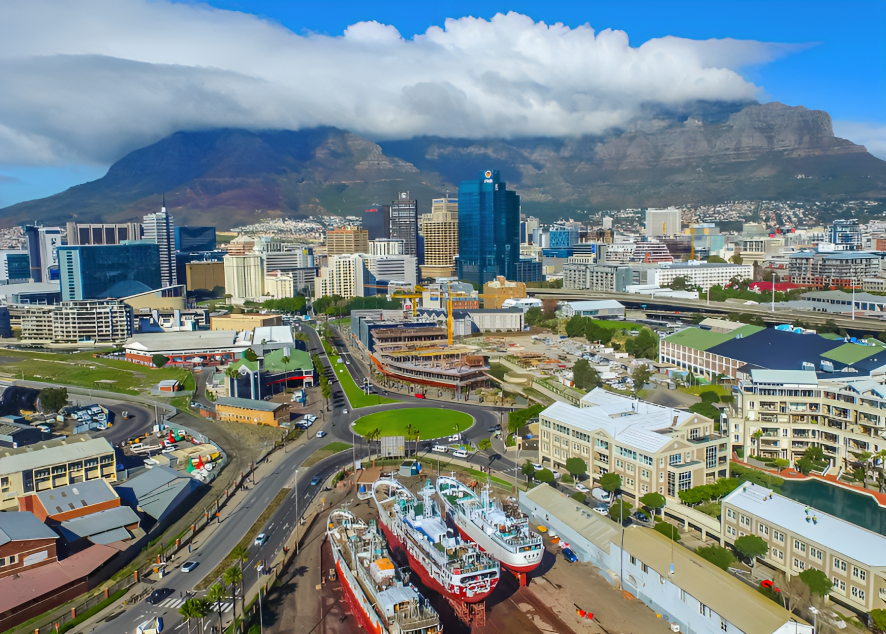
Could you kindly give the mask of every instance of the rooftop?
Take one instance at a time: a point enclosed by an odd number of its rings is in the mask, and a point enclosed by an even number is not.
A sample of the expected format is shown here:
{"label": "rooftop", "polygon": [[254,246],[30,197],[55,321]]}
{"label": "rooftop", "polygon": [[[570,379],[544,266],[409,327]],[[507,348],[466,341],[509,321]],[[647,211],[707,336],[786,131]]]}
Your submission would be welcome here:
{"label": "rooftop", "polygon": [[816,372],[809,370],[777,370],[753,369],[749,372],[754,383],[813,385],[817,385],[818,381]]}
{"label": "rooftop", "polygon": [[886,567],[886,537],[815,509],[775,493],[770,489],[754,484],[745,483],[723,498],[723,503],[745,511],[783,528],[794,535],[834,551],[865,565],[873,567]]}
{"label": "rooftop", "polygon": [[25,470],[37,469],[52,465],[101,455],[114,453],[113,446],[104,438],[91,439],[87,434],[78,434],[62,440],[57,440],[38,443],[22,448],[6,450],[0,453],[0,474],[16,473]]}
{"label": "rooftop", "polygon": [[129,539],[131,535],[124,527],[139,523],[139,518],[133,509],[128,506],[121,506],[115,508],[93,513],[61,523],[61,532],[70,542],[80,538],[89,538],[93,543],[108,544],[117,541]]}
{"label": "rooftop", "polygon": [[71,505],[80,508],[91,506],[104,502],[118,499],[118,496],[109,483],[105,480],[100,478],[60,487],[40,492],[34,494],[50,516],[72,510]]}
{"label": "rooftop", "polygon": [[586,301],[571,301],[565,302],[573,308],[573,310],[580,311],[607,308],[605,309],[614,308],[623,308],[623,305],[619,302],[615,300],[590,300]]}
{"label": "rooftop", "polygon": [[13,541],[22,541],[40,539],[57,539],[58,535],[42,522],[32,513],[28,511],[9,511],[0,513],[0,546]]}
{"label": "rooftop", "polygon": [[288,343],[293,344],[294,342],[291,327],[282,325],[280,326],[261,326],[254,329],[253,343]]}
{"label": "rooftop", "polygon": [[840,304],[844,304],[851,307],[853,297],[856,303],[863,302],[881,304],[886,303],[886,297],[858,291],[854,293],[848,293],[838,290],[830,290],[826,291],[813,291],[804,293],[800,296],[802,301],[826,302]]}
{"label": "rooftop", "polygon": [[742,327],[725,333],[716,332],[700,328],[686,328],[664,338],[667,342],[701,351],[705,351],[718,345],[734,339],[740,335],[745,337],[763,330],[760,326],[744,325]]}
{"label": "rooftop", "polygon": [[216,406],[224,406],[259,411],[274,412],[283,407],[287,407],[286,403],[277,403],[266,401],[243,398],[223,397],[216,401]]}
{"label": "rooftop", "polygon": [[189,351],[205,351],[211,349],[244,348],[250,346],[250,341],[246,340],[238,331],[229,330],[221,331],[188,331],[139,334],[127,340],[123,347],[127,350],[132,350],[149,353],[173,350],[185,354]]}

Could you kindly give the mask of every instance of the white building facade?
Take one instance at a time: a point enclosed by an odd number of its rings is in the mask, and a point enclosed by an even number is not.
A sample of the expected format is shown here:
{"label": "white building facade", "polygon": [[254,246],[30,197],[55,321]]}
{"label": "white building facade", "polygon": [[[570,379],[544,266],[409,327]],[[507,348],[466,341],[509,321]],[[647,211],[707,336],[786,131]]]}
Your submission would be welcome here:
{"label": "white building facade", "polygon": [[263,255],[256,253],[244,255],[228,255],[224,256],[225,285],[226,293],[232,296],[231,300],[232,304],[242,304],[245,300],[260,301],[264,293],[265,271],[265,261]]}

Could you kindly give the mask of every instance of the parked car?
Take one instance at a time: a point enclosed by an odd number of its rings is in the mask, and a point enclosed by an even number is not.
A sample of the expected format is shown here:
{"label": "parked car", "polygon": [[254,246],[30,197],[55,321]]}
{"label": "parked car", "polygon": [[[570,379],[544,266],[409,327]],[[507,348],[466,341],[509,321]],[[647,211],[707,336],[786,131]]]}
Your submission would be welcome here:
{"label": "parked car", "polygon": [[580,483],[575,483],[575,489],[580,492],[584,493],[588,493],[590,490],[584,485]]}
{"label": "parked car", "polygon": [[456,443],[454,442],[459,442],[461,439],[461,435],[462,434],[458,433],[453,435],[449,438],[449,442]]}
{"label": "parked car", "polygon": [[595,487],[591,493],[592,497],[602,502],[608,502],[612,499],[610,493],[599,487]]}
{"label": "parked car", "polygon": [[594,511],[604,516],[608,516],[608,508],[599,506],[593,508]]}
{"label": "parked car", "polygon": [[435,445],[432,447],[432,451],[438,453],[447,453],[449,450],[449,448],[445,446],[441,445]]}
{"label": "parked car", "polygon": [[572,550],[568,548],[565,548],[561,550],[563,556],[568,562],[573,563],[577,562],[577,557]]}
{"label": "parked car", "polygon": [[490,427],[489,427],[487,431],[491,433],[492,432],[499,431],[501,430],[501,426],[500,424],[496,424]]}
{"label": "parked car", "polygon": [[462,458],[466,458],[468,457],[468,453],[466,451],[462,450],[457,450],[452,453],[453,457]]}
{"label": "parked car", "polygon": [[643,522],[647,522],[649,521],[649,517],[643,511],[637,510],[639,511],[634,512],[633,517],[638,520]]}
{"label": "parked car", "polygon": [[195,569],[199,564],[199,562],[193,561],[189,561],[184,563],[181,567],[181,572],[188,573]]}
{"label": "parked car", "polygon": [[533,468],[537,471],[544,469],[544,467],[540,464],[536,463],[532,463]]}
{"label": "parked car", "polygon": [[254,545],[259,547],[264,545],[268,540],[268,535],[264,533],[260,533],[254,540]]}
{"label": "parked car", "polygon": [[321,438],[325,437],[327,434],[328,433],[322,430],[317,432],[316,437]]}
{"label": "parked car", "polygon": [[417,398],[424,399],[425,397],[425,395],[420,393],[417,393],[413,395]]}

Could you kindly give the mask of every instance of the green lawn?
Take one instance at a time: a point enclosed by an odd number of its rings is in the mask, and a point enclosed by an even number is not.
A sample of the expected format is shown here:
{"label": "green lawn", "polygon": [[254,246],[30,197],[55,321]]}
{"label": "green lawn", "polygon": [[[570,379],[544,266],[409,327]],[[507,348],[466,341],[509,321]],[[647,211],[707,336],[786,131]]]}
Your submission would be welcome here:
{"label": "green lawn", "polygon": [[383,397],[377,394],[372,394],[366,395],[362,390],[354,381],[347,369],[347,366],[343,363],[338,363],[340,358],[335,352],[331,345],[323,338],[322,343],[338,379],[340,382],[346,394],[351,407],[355,409],[383,404],[397,403],[396,400]]}
{"label": "green lawn", "polygon": [[[181,381],[183,390],[195,390],[195,382],[189,371],[177,368],[153,368],[137,365],[124,360],[97,358],[93,358],[92,353],[58,354],[4,350],[0,356],[18,359],[0,366],[0,372],[9,373],[20,379],[24,374],[24,379],[136,395],[151,388],[162,380],[175,379]],[[97,383],[97,381],[114,381],[114,383]]]}
{"label": "green lawn", "polygon": [[364,436],[378,428],[383,436],[395,436],[406,435],[408,426],[411,425],[413,431],[418,431],[420,439],[431,439],[438,438],[466,430],[473,424],[473,418],[469,415],[458,411],[439,408],[405,408],[373,413],[357,420],[354,426],[355,432]]}
{"label": "green lawn", "polygon": [[678,387],[679,391],[698,396],[703,392],[712,391],[716,392],[720,396],[731,395],[731,387],[720,385],[710,384],[708,385],[686,387]]}

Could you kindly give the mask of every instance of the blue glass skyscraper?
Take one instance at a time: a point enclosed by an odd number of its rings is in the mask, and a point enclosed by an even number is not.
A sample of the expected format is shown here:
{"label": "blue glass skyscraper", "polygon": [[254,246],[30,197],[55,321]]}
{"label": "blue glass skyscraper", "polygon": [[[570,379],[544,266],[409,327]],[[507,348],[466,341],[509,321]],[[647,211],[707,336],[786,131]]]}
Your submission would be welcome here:
{"label": "blue glass skyscraper", "polygon": [[134,241],[118,245],[62,246],[58,248],[61,299],[65,301],[96,299],[119,298],[161,288],[162,284],[159,246],[154,243]]}
{"label": "blue glass skyscraper", "polygon": [[480,285],[492,280],[498,275],[510,280],[516,280],[518,274],[517,265],[520,255],[520,200],[516,192],[506,190],[506,183],[501,181],[498,170],[487,170],[482,172],[477,180],[462,181],[459,186],[458,222],[459,226],[459,252],[457,260],[457,274],[459,279]]}

